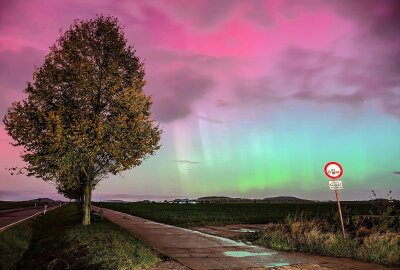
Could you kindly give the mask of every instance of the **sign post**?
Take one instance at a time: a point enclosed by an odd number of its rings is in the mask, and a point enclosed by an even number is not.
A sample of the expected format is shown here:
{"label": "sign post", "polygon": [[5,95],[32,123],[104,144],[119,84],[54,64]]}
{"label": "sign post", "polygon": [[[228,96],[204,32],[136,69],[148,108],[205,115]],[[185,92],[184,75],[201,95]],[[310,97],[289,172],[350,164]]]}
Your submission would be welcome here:
{"label": "sign post", "polygon": [[343,185],[342,181],[338,180],[343,174],[343,168],[339,163],[335,162],[329,162],[325,165],[324,170],[324,172],[327,177],[331,179],[333,179],[333,181],[329,181],[329,186],[330,190],[335,190],[336,197],[340,219],[342,231],[343,233],[343,237],[345,237],[345,233],[343,220],[340,202],[338,194],[338,189],[343,189]]}

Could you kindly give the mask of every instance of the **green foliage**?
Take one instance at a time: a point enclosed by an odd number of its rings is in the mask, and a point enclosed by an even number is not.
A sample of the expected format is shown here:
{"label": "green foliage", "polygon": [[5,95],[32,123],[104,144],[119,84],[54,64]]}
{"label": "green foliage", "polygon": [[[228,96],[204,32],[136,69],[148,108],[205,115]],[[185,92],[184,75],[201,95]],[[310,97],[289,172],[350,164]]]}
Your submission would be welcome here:
{"label": "green foliage", "polygon": [[156,252],[118,227],[105,220],[96,222],[89,226],[79,225],[80,217],[80,212],[76,205],[71,204],[49,212],[45,215],[16,226],[0,234],[0,269],[8,270],[15,269],[67,269],[98,269],[140,269],[151,266],[159,261]]}
{"label": "green foliage", "polygon": [[144,94],[145,76],[144,65],[136,55],[133,47],[128,45],[117,19],[112,17],[98,16],[94,19],[83,21],[77,20],[53,45],[42,66],[35,71],[33,84],[29,83],[25,90],[28,95],[27,99],[13,103],[4,119],[7,132],[16,141],[16,145],[24,148],[21,158],[28,164],[18,172],[56,182],[62,186],[59,190],[69,196],[75,195],[71,190],[82,189],[83,185],[89,184],[92,189],[102,179],[110,173],[115,174],[139,165],[147,157],[153,154],[160,147],[159,143],[161,132],[160,128],[151,118],[150,108],[152,103],[150,97]]}

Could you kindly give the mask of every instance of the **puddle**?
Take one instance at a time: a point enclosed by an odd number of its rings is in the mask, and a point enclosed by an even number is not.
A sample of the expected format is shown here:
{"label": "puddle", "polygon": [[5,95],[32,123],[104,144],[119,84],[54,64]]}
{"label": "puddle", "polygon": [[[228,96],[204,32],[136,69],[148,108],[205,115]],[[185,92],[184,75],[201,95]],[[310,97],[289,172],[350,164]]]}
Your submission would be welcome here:
{"label": "puddle", "polygon": [[264,266],[268,268],[277,267],[288,266],[291,264],[287,263],[271,263]]}
{"label": "puddle", "polygon": [[260,253],[255,252],[239,251],[225,251],[224,254],[231,257],[235,257],[239,258],[244,257],[264,256],[270,256],[275,254],[278,252],[258,252]]}
{"label": "puddle", "polygon": [[239,246],[237,247],[244,246],[248,246],[244,243],[235,241],[228,238],[224,238],[217,235],[212,235],[198,231],[193,230],[184,228],[179,228],[179,229],[200,235],[206,238],[212,238],[221,241],[223,245],[232,246]]}

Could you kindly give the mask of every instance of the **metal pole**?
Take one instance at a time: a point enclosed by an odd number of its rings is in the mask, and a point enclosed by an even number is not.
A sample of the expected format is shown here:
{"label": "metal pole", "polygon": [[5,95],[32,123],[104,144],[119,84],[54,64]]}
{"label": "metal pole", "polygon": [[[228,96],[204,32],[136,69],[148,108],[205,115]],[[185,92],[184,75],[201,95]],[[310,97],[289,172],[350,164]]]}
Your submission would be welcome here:
{"label": "metal pole", "polygon": [[343,234],[343,237],[345,237],[345,232],[343,220],[341,208],[340,201],[338,196],[338,192],[339,191],[335,190],[337,203],[338,205],[338,209],[340,218],[341,226]]}

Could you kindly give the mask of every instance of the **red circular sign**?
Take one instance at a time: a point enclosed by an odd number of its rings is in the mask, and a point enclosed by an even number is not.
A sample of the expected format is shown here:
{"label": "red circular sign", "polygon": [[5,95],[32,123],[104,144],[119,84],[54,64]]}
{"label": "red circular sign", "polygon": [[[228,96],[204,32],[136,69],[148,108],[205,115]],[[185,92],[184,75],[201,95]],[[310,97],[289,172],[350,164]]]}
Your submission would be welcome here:
{"label": "red circular sign", "polygon": [[332,179],[336,179],[340,178],[343,174],[343,167],[337,162],[329,162],[325,165],[324,170],[324,172],[327,177]]}

